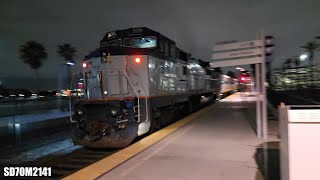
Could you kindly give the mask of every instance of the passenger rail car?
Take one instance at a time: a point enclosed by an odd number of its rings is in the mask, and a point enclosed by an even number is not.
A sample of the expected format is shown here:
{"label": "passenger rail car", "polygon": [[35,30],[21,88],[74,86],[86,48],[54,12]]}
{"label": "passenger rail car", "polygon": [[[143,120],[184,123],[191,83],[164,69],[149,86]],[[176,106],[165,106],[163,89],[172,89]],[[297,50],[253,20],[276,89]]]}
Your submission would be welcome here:
{"label": "passenger rail car", "polygon": [[239,87],[239,83],[238,79],[230,77],[231,76],[225,75],[220,75],[221,81],[221,85],[220,96],[226,96],[231,94],[237,91],[238,91]]}
{"label": "passenger rail car", "polygon": [[183,51],[176,46],[175,42],[159,33],[147,28],[131,28],[128,29],[109,32],[104,36],[100,43],[100,48],[88,55],[82,63],[83,76],[84,98],[77,101],[75,105],[75,114],[72,118],[72,138],[75,143],[89,147],[110,148],[124,147],[130,144],[136,137],[158,129],[163,126],[171,123],[173,119],[185,113],[192,112],[201,106],[201,97],[205,97],[214,100],[220,91],[220,83],[219,74],[209,69],[200,61],[190,58],[191,55]]}

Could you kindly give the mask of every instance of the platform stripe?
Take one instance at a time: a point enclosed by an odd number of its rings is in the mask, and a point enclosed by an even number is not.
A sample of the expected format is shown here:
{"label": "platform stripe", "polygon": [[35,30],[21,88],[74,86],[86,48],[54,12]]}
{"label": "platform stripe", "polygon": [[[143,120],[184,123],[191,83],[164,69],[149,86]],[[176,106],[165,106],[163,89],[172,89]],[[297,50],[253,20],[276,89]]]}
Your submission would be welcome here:
{"label": "platform stripe", "polygon": [[197,118],[201,115],[211,110],[211,105],[205,108],[182,119],[152,134],[133,144],[107,157],[95,163],[76,172],[62,179],[64,180],[83,179],[95,179],[99,177],[113,169],[126,161],[140,153],[159,141],[175,131],[193,120]]}

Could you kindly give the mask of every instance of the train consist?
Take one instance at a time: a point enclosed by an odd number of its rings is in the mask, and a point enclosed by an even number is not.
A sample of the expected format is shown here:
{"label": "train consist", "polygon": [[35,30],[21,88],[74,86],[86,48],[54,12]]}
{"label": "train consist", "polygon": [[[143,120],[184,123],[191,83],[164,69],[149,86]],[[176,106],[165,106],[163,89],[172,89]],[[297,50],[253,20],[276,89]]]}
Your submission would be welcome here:
{"label": "train consist", "polygon": [[229,95],[237,91],[238,91],[239,87],[239,80],[237,78],[233,78],[229,76],[225,75],[222,74],[221,76],[220,74],[221,82],[220,97],[224,97]]}
{"label": "train consist", "polygon": [[212,101],[220,94],[221,83],[220,74],[209,68],[209,64],[192,58],[190,54],[183,51],[176,46],[175,42],[161,34],[147,28],[130,28],[106,33],[100,43],[100,48],[96,51],[87,56],[82,65],[82,69],[84,93],[84,98],[79,100],[75,104],[75,113],[72,117],[72,136],[74,143],[89,147],[100,148],[115,148],[124,147],[130,144],[136,137],[156,130],[170,123],[180,117],[198,109],[201,106],[202,98]]}

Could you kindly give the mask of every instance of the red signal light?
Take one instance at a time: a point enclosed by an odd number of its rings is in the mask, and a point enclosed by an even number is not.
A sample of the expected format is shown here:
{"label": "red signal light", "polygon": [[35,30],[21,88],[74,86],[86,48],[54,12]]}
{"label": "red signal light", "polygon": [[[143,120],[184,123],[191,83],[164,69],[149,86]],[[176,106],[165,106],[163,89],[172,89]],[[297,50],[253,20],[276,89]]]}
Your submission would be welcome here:
{"label": "red signal light", "polygon": [[82,66],[84,68],[86,68],[88,66],[87,63],[83,63]]}
{"label": "red signal light", "polygon": [[137,57],[136,59],[135,57],[135,62],[138,63],[142,62],[141,61],[141,59]]}
{"label": "red signal light", "polygon": [[246,79],[246,77],[241,77],[241,81],[245,81]]}

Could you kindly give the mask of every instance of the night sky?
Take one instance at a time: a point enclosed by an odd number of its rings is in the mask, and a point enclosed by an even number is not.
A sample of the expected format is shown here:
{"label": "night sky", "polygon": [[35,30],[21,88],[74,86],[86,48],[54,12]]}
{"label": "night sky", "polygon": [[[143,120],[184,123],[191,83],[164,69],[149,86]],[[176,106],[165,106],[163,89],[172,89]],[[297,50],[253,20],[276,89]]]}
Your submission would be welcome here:
{"label": "night sky", "polygon": [[274,67],[280,67],[285,58],[293,56],[304,51],[298,47],[320,34],[320,25],[319,21],[320,13],[320,0],[270,0],[266,1],[256,0],[199,0],[195,1],[175,0],[129,0],[125,1],[121,0],[87,1],[82,0],[72,1],[54,1],[32,0],[25,1],[11,0],[0,2],[0,76],[32,76],[31,70],[20,61],[17,51],[20,45],[29,40],[39,41],[48,49],[48,58],[40,69],[39,74],[44,77],[57,77],[58,69],[58,64],[64,62],[62,58],[57,56],[56,51],[57,44],[70,43],[78,49],[76,60],[79,62],[88,51],[98,47],[99,41],[106,32],[119,29],[144,26],[156,30],[174,40],[180,48],[192,53],[194,57],[206,60],[210,60],[212,48],[215,42],[227,40],[250,40],[255,38],[259,29],[264,28],[266,34],[275,36],[277,40],[277,49]]}

